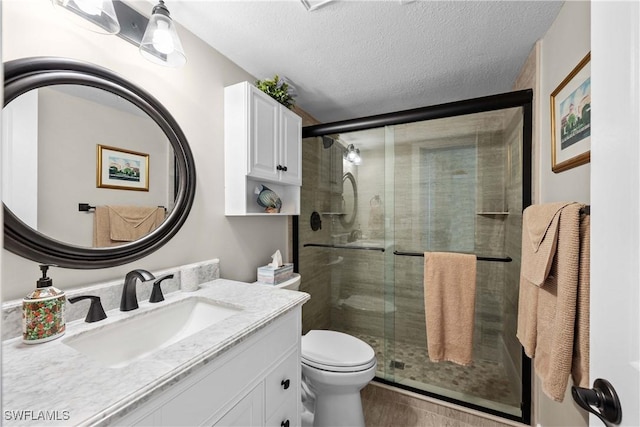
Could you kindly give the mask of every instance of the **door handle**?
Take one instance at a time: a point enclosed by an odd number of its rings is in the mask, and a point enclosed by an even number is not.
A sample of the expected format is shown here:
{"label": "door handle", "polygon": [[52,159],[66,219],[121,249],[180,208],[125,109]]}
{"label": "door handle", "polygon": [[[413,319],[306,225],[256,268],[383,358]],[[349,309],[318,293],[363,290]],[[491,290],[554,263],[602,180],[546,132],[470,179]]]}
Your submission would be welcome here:
{"label": "door handle", "polygon": [[589,389],[573,386],[571,390],[574,401],[581,407],[587,411],[596,415],[607,426],[620,424],[622,417],[622,413],[620,401],[614,388],[607,380],[601,379],[596,379],[593,384],[593,388]]}

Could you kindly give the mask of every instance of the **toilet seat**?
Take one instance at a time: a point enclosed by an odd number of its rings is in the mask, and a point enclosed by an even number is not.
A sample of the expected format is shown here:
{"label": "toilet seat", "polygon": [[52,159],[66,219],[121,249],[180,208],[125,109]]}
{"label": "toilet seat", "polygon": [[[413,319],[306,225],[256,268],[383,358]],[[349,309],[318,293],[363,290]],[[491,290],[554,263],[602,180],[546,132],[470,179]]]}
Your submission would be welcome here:
{"label": "toilet seat", "polygon": [[321,330],[312,330],[302,337],[302,348],[301,355],[302,363],[315,368],[327,371],[336,372],[355,372],[365,370],[370,368],[376,364],[375,352],[368,344],[361,340],[350,335],[335,331]]}

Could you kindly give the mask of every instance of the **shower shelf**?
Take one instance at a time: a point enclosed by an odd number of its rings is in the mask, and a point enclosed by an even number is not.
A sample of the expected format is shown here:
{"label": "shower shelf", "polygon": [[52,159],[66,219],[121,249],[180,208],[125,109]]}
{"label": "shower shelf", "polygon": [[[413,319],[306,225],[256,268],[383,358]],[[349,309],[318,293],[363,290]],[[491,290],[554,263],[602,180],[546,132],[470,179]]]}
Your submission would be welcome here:
{"label": "shower shelf", "polygon": [[[512,262],[512,258],[507,256],[508,257],[491,257],[477,256],[477,260],[481,261],[504,262]],[[423,257],[425,253],[421,252],[412,252],[394,251],[394,255],[404,256]]]}
{"label": "shower shelf", "polygon": [[326,248],[349,249],[362,250],[379,251],[384,252],[385,250],[384,248],[378,247],[359,246],[345,245],[322,244],[314,243],[308,243],[303,245],[303,247],[322,247]]}

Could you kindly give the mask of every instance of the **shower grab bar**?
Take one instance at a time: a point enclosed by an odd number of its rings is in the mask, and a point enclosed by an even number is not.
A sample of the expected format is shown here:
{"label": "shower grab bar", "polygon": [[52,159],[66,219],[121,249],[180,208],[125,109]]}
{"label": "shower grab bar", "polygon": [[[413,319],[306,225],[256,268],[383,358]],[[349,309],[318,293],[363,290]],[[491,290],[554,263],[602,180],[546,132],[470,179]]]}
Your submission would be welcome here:
{"label": "shower grab bar", "polygon": [[[481,261],[502,262],[512,262],[512,258],[507,256],[502,258],[498,257],[487,257],[477,256],[477,260]],[[410,252],[394,251],[394,255],[405,256],[423,257],[425,253]]]}
{"label": "shower grab bar", "polygon": [[362,250],[379,251],[384,252],[386,248],[376,247],[369,247],[361,246],[363,247],[356,246],[344,245],[322,244],[312,243],[308,243],[303,245],[303,247],[323,247],[328,248],[349,249]]}

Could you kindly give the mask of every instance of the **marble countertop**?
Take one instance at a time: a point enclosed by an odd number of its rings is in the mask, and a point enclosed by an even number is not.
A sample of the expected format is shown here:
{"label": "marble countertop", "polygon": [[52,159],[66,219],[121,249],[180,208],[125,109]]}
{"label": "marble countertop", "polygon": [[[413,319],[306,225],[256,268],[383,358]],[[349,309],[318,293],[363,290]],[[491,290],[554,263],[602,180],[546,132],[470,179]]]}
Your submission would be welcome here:
{"label": "marble countertop", "polygon": [[[114,424],[119,419],[197,368],[214,360],[279,317],[309,299],[306,293],[275,289],[266,286],[219,279],[200,285],[200,290],[193,292],[177,292],[165,295],[165,301],[157,304],[140,301],[140,309],[130,312],[108,311],[108,319],[90,324],[80,320],[68,323],[66,334],[62,337],[46,343],[26,345],[18,338],[4,341],[2,349],[2,425],[52,425],[56,426]],[[126,317],[159,309],[162,305],[191,297],[209,298],[222,303],[241,307],[242,311],[170,346],[121,368],[107,368],[63,343],[65,338],[108,325]]]}

